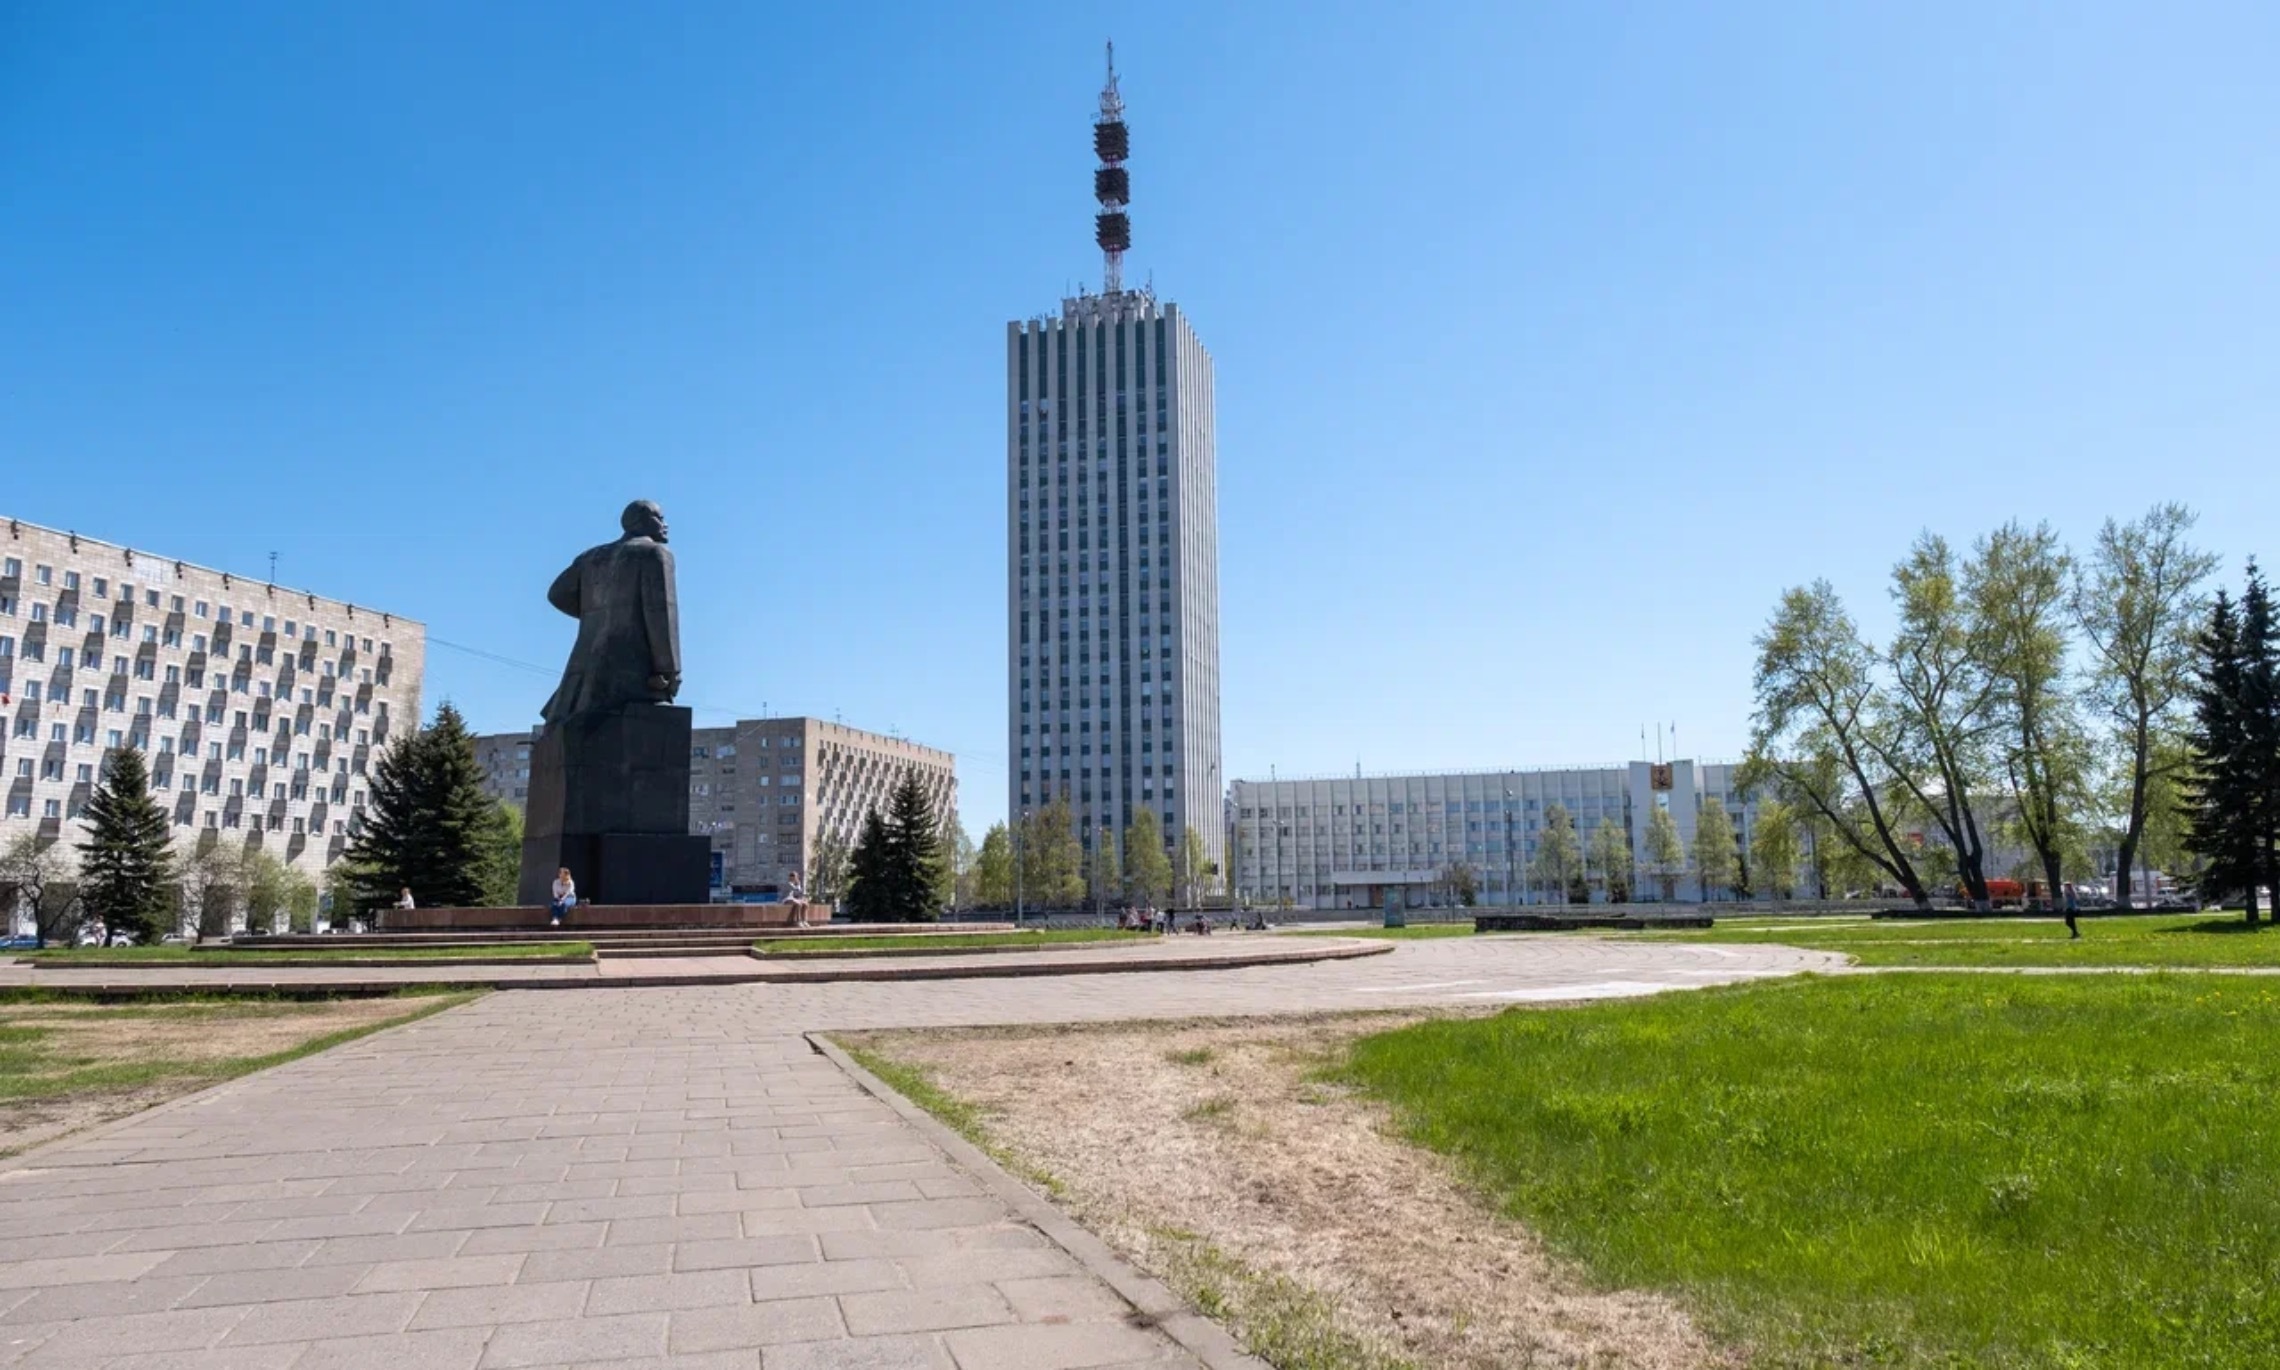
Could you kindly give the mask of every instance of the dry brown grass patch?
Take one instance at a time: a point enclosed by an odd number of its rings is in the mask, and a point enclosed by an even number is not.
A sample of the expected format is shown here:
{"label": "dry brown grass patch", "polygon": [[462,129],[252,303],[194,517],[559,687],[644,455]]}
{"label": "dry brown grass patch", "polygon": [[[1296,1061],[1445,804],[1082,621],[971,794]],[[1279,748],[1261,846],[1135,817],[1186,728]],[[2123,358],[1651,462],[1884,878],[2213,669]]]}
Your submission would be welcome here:
{"label": "dry brown grass patch", "polygon": [[976,1107],[993,1142],[1065,1186],[1056,1199],[1116,1248],[1231,1325],[1259,1354],[1283,1367],[1636,1367],[1659,1370],[1730,1363],[1670,1300],[1647,1292],[1599,1290],[1548,1255],[1529,1231],[1484,1207],[1442,1159],[1401,1142],[1377,1105],[1317,1076],[1355,1036],[1418,1020],[1416,1013],[1286,1019],[861,1034],[866,1049],[925,1071],[942,1090]]}

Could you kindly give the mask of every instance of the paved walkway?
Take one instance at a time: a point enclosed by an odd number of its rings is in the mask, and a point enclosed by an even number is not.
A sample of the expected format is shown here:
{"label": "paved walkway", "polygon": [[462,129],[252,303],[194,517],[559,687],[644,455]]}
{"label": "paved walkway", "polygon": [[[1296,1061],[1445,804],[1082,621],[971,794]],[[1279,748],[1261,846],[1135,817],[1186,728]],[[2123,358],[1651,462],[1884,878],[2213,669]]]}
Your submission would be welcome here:
{"label": "paved walkway", "polygon": [[284,1370],[363,1366],[410,1370],[572,1365],[699,1368],[1193,1366],[1202,1363],[1141,1319],[1099,1278],[804,1042],[805,1029],[1293,1012],[1424,1003],[1482,1004],[1631,993],[1835,967],[1842,958],[1788,949],[1517,938],[1403,944],[1389,957],[1244,970],[1030,979],[505,993],[215,1090],[0,1165],[0,1366]]}
{"label": "paved walkway", "polygon": [[1374,939],[1219,934],[1145,939],[1113,944],[983,954],[876,957],[783,956],[762,960],[743,954],[676,957],[603,956],[594,962],[575,964],[504,961],[488,965],[405,962],[394,965],[282,964],[252,954],[235,964],[139,964],[36,966],[28,959],[0,960],[0,986],[176,988],[202,986],[355,988],[429,984],[548,988],[1017,977],[1129,972],[1157,965],[1187,970],[1306,961],[1385,953],[1390,944]]}

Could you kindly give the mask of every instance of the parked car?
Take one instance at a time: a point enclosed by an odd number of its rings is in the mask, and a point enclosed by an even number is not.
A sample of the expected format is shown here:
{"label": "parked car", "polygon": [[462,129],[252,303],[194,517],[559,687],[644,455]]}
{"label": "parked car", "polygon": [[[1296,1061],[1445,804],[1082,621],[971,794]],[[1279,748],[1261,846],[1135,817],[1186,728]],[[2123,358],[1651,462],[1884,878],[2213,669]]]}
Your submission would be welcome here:
{"label": "parked car", "polygon": [[170,933],[164,935],[159,939],[161,945],[188,945],[192,943],[194,938],[180,933]]}
{"label": "parked car", "polygon": [[35,936],[25,936],[13,936],[0,941],[0,951],[30,949],[37,948],[40,940]]}

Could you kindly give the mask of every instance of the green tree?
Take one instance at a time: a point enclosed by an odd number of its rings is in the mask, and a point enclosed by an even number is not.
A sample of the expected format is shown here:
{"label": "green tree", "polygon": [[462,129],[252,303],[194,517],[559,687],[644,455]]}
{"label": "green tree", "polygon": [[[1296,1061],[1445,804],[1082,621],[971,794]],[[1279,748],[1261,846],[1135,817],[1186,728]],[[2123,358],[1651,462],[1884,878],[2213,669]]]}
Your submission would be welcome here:
{"label": "green tree", "polygon": [[1071,809],[1066,797],[1056,797],[1050,804],[1027,815],[1020,853],[1022,865],[1021,894],[1029,907],[1072,909],[1080,907],[1085,897],[1084,853],[1076,834]]}
{"label": "green tree", "polygon": [[1088,895],[1097,913],[1121,901],[1123,894],[1123,879],[1116,835],[1112,829],[1104,825],[1096,830],[1087,863]]}
{"label": "green tree", "polygon": [[1876,660],[1830,585],[1824,580],[1786,591],[1768,627],[1756,639],[1758,654],[1753,683],[1757,704],[1749,753],[1741,774],[1742,785],[1819,814],[1833,834],[1901,887],[1920,908],[1931,902],[1906,844],[1896,831],[1888,799],[1900,785],[1886,759],[1892,748],[1873,734],[1888,711],[1875,680]]}
{"label": "green tree", "polygon": [[482,789],[482,775],[464,719],[448,701],[440,706],[431,725],[390,742],[374,769],[368,808],[347,849],[359,882],[355,895],[359,911],[392,907],[401,888],[409,888],[421,907],[477,907],[485,899],[486,836],[493,824],[494,803]]}
{"label": "green tree", "polygon": [[79,845],[81,894],[90,916],[100,919],[111,933],[127,932],[147,946],[171,930],[172,913],[169,896],[171,876],[170,824],[165,812],[150,798],[147,769],[140,751],[130,748],[112,751],[105,760],[103,774],[86,805],[87,840]]}
{"label": "green tree", "polygon": [[859,923],[897,922],[891,842],[885,817],[875,808],[866,815],[847,863],[847,885],[844,895],[844,904],[849,917]]}
{"label": "green tree", "polygon": [[1987,791],[1991,762],[1989,740],[1994,727],[1995,683],[1982,658],[1979,626],[1947,541],[1927,531],[1892,573],[1892,594],[1900,624],[1886,658],[1892,689],[1881,697],[1882,718],[1862,732],[1895,781],[1894,796],[1928,819],[1946,840],[1967,899],[1987,908],[1985,833],[1973,801]]}
{"label": "green tree", "polygon": [[283,862],[266,851],[248,848],[239,855],[238,862],[247,932],[257,934],[272,932],[282,914],[289,917],[288,908],[292,895],[295,873]]}
{"label": "green tree", "polygon": [[33,914],[35,935],[42,947],[54,943],[69,945],[74,942],[85,920],[85,906],[63,851],[55,841],[36,832],[24,832],[11,839],[0,853],[0,913],[15,909],[20,898]]}
{"label": "green tree", "polygon": [[2089,699],[2107,724],[2109,749],[2119,757],[2121,821],[2115,843],[2117,904],[2127,909],[2132,903],[2131,867],[2146,836],[2160,791],[2174,789],[2175,767],[2186,763],[2182,750],[2163,744],[2183,729],[2191,698],[2196,637],[2206,604],[2202,588],[2218,560],[2186,541],[2196,517],[2182,505],[2163,503],[2128,525],[2107,519],[2090,554],[2076,571],[2071,588],[2071,611],[2090,649]]}
{"label": "green tree", "polygon": [[1644,840],[1647,872],[1658,883],[1661,901],[1670,902],[1676,899],[1676,887],[1687,866],[1685,847],[1668,809],[1657,803],[1651,806]]}
{"label": "green tree", "polygon": [[805,886],[807,899],[818,904],[836,905],[846,897],[851,877],[852,848],[842,830],[835,825],[819,825]]}
{"label": "green tree", "polygon": [[1452,864],[1443,870],[1441,882],[1459,907],[1473,907],[1477,902],[1479,886],[1477,871],[1467,863],[1460,861]]}
{"label": "green tree", "polygon": [[1795,889],[1801,852],[1799,826],[1794,811],[1780,800],[1768,799],[1758,806],[1752,828],[1750,852],[1754,887],[1763,896],[1778,899],[1790,899]]}
{"label": "green tree", "polygon": [[1738,877],[1736,838],[1730,815],[1722,802],[1712,801],[1698,806],[1694,847],[1694,862],[1705,900],[1717,898],[1715,891],[1731,890]]}
{"label": "green tree", "polygon": [[483,905],[489,907],[513,907],[518,901],[521,852],[525,831],[524,815],[521,810],[503,801],[492,804],[482,831],[482,866],[481,875]]}
{"label": "green tree", "polygon": [[2276,729],[2273,722],[2271,618],[2268,607],[2251,614],[2248,601],[2269,602],[2253,563],[2240,609],[2221,588],[2211,604],[2208,626],[2200,636],[2193,723],[2188,742],[2195,760],[2184,787],[2186,843],[2202,864],[2196,880],[2201,897],[2213,905],[2245,893],[2246,920],[2253,926],[2261,917],[2257,889],[2269,876],[2275,758],[2268,739]]}
{"label": "green tree", "polygon": [[1630,839],[1620,818],[1604,817],[1592,830],[1587,862],[1589,874],[1600,883],[1607,903],[1625,903],[1630,901],[1633,865]]}
{"label": "green tree", "polygon": [[938,918],[943,859],[941,825],[921,781],[914,773],[905,775],[890,797],[888,812],[882,817],[875,812],[866,822],[850,864],[849,906],[860,921],[891,922],[929,922]]}
{"label": "green tree", "polygon": [[1158,816],[1151,807],[1143,806],[1135,810],[1124,837],[1126,857],[1126,886],[1135,903],[1152,907],[1165,902],[1171,892],[1173,871]]}
{"label": "green tree", "polygon": [[216,831],[209,829],[189,839],[189,848],[177,854],[178,883],[186,911],[195,911],[197,935],[204,939],[230,936],[245,890],[244,848],[222,844]]}
{"label": "green tree", "polygon": [[975,862],[973,904],[985,908],[1004,908],[1013,905],[1013,859],[1010,833],[1006,824],[1001,822],[991,826],[986,832]]}
{"label": "green tree", "polygon": [[1193,907],[1200,904],[1212,873],[1201,834],[1192,826],[1184,826],[1175,847],[1172,859],[1173,876],[1172,885],[1174,903],[1180,907]]}
{"label": "green tree", "polygon": [[2013,521],[1980,541],[1965,576],[1966,592],[1978,622],[1983,664],[1994,684],[1993,715],[1997,721],[1996,751],[2012,795],[2014,827],[2035,854],[2052,901],[2059,899],[2067,848],[2077,843],[2090,783],[2090,748],[2068,680],[2069,618],[2066,598],[2073,564],[2047,524],[2030,530]]}
{"label": "green tree", "polygon": [[1542,828],[1537,839],[1537,852],[1531,863],[1531,870],[1536,883],[1550,891],[1557,891],[1559,899],[1572,900],[1572,891],[1583,870],[1582,851],[1569,813],[1562,804],[1553,803],[1546,806]]}
{"label": "green tree", "polygon": [[976,904],[976,874],[977,850],[961,819],[953,812],[947,823],[947,840],[944,863],[945,887],[940,893],[940,901],[948,905],[953,912]]}
{"label": "green tree", "polygon": [[319,888],[316,882],[298,869],[292,869],[289,873],[286,906],[291,930],[298,933],[312,932],[319,903]]}

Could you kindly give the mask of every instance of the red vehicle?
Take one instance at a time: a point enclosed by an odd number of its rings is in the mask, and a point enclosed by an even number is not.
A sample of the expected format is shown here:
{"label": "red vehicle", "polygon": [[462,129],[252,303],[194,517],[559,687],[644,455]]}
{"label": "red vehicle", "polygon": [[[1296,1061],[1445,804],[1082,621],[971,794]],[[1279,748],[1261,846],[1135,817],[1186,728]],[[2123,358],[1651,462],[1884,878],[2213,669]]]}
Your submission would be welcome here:
{"label": "red vehicle", "polygon": [[[2041,888],[2039,883],[2029,887],[2018,880],[1995,878],[1986,881],[1989,903],[1994,908],[2024,908],[2030,895],[2039,897]],[[1972,900],[1967,888],[1959,883],[1955,892],[1957,900],[1968,904]]]}

